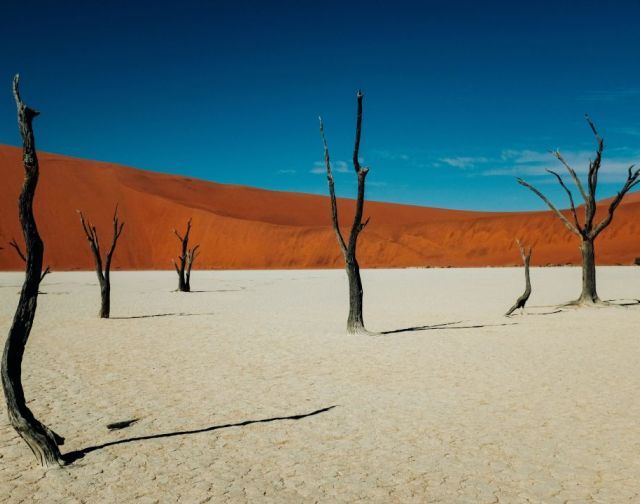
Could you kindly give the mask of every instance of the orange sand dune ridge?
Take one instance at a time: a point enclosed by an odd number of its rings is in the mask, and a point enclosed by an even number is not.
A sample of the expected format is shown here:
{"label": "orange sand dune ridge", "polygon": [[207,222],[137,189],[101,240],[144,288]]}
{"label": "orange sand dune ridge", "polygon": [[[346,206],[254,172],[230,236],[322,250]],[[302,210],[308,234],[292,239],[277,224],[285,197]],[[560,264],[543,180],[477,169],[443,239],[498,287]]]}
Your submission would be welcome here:
{"label": "orange sand dune ridge", "polygon": [[[117,201],[125,228],[114,257],[114,269],[172,269],[171,259],[177,255],[179,243],[171,230],[183,229],[188,219],[193,218],[192,243],[199,243],[201,252],[195,268],[212,269],[329,268],[342,267],[342,258],[331,226],[329,200],[325,196],[272,191],[241,186],[220,184],[59,155],[40,153],[41,176],[35,203],[36,219],[45,244],[45,262],[54,270],[92,269],[93,262],[75,210],[80,209],[97,225],[102,244],[111,240],[111,214]],[[470,212],[367,201],[364,212],[372,219],[359,240],[359,258],[362,268],[503,266],[519,264],[519,255],[514,243],[516,236],[535,247],[532,265],[575,264],[580,262],[579,241],[550,212]],[[0,248],[0,270],[23,269],[22,263],[8,242],[14,237],[22,244],[16,204],[23,178],[20,148],[0,146]],[[631,264],[640,254],[640,192],[629,195],[618,209],[613,224],[597,239],[597,264]],[[354,201],[338,200],[342,223],[349,223],[353,215]]]}

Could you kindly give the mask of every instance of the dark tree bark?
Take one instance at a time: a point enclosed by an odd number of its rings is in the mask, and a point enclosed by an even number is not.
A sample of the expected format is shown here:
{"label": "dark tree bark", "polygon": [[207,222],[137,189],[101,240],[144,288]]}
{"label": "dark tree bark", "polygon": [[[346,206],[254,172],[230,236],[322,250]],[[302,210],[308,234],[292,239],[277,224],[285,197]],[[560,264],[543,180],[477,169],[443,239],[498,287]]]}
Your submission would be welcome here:
{"label": "dark tree bark", "polygon": [[363,313],[363,289],[357,257],[357,241],[360,234],[370,220],[362,221],[365,195],[365,182],[369,169],[360,166],[359,157],[359,149],[361,133],[362,115],[362,106],[363,94],[359,90],[357,96],[357,109],[355,143],[353,155],[353,164],[358,183],[355,216],[350,231],[348,244],[345,240],[340,229],[335,191],[328,145],[325,135],[323,122],[320,117],[320,131],[324,147],[324,152],[331,206],[332,225],[339,245],[344,257],[349,287],[349,313],[347,323],[347,332],[352,333],[368,333],[364,326]]}
{"label": "dark tree bark", "polygon": [[44,245],[39,235],[33,213],[33,202],[39,175],[39,168],[32,125],[32,121],[39,113],[22,103],[19,91],[19,76],[15,76],[13,83],[13,91],[17,107],[19,128],[23,142],[23,162],[25,174],[24,182],[18,201],[19,216],[26,245],[26,263],[25,278],[14,318],[4,348],[1,371],[2,381],[10,423],[28,445],[41,465],[47,467],[65,464],[58,447],[64,443],[64,439],[39,421],[35,417],[27,406],[21,381],[21,366],[26,344],[34,321],[37,306],[38,290],[41,278]]}
{"label": "dark tree bark", "polygon": [[[15,238],[13,238],[9,245],[14,248],[16,252],[22,261],[26,263],[27,261],[26,256],[25,256]],[[51,272],[50,268],[51,267],[47,265],[45,269],[42,273],[40,277],[40,281],[41,283],[45,276]]]}
{"label": "dark tree bark", "polygon": [[87,220],[86,222],[82,212],[79,212],[81,223],[94,257],[96,270],[100,286],[101,294],[101,308],[99,314],[100,318],[109,318],[110,314],[110,271],[113,254],[124,226],[124,222],[120,223],[118,216],[118,205],[116,205],[113,218],[113,236],[111,245],[105,257],[104,266],[104,271],[101,255],[98,234],[96,228]]}
{"label": "dark tree bark", "polygon": [[523,247],[519,240],[516,240],[524,265],[525,277],[525,291],[516,301],[514,305],[509,309],[505,316],[509,316],[517,309],[522,309],[523,311],[531,293],[530,270],[530,261],[533,248],[529,247],[528,251]]}
{"label": "dark tree bark", "polygon": [[579,191],[584,202],[584,222],[580,223],[575,206],[572,192],[565,184],[563,178],[555,171],[547,170],[550,174],[554,175],[566,193],[570,203],[571,220],[561,212],[537,189],[522,179],[518,178],[518,183],[528,188],[544,201],[569,230],[580,238],[581,242],[582,262],[582,290],[579,298],[568,304],[575,305],[582,305],[603,304],[597,293],[596,282],[595,240],[599,235],[611,222],[617,208],[628,191],[640,183],[640,169],[634,169],[633,165],[628,168],[627,178],[623,186],[611,202],[607,210],[607,214],[599,223],[595,224],[596,210],[596,193],[599,170],[601,166],[604,143],[590,118],[586,116],[587,121],[597,141],[597,150],[594,160],[590,161],[587,177],[587,191],[574,170],[567,162],[558,150],[552,154],[563,164]]}
{"label": "dark tree bark", "polygon": [[191,248],[188,247],[189,237],[191,229],[191,218],[187,223],[187,228],[183,237],[174,229],[173,231],[176,236],[181,242],[181,252],[178,258],[179,264],[173,259],[173,263],[179,278],[178,290],[182,292],[191,292],[190,279],[192,267],[196,257],[198,254],[199,244]]}

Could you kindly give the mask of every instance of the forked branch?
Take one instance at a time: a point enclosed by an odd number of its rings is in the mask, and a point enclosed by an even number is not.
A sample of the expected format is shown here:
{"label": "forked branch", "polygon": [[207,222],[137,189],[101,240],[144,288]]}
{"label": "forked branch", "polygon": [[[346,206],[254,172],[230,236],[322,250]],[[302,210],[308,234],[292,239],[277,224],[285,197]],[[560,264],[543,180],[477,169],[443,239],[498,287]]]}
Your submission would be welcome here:
{"label": "forked branch", "polygon": [[[27,259],[25,255],[22,251],[19,245],[15,239],[14,237],[9,244],[9,245],[14,248],[17,254],[24,263],[26,263]],[[51,272],[50,267],[48,264],[45,269],[41,274],[40,279],[41,283],[45,276]]]}
{"label": "forked branch", "polygon": [[517,182],[521,185],[528,188],[538,196],[556,215],[564,224],[570,231],[578,235],[581,234],[580,230],[565,217],[551,202],[547,197],[536,188],[521,178],[517,178]]}

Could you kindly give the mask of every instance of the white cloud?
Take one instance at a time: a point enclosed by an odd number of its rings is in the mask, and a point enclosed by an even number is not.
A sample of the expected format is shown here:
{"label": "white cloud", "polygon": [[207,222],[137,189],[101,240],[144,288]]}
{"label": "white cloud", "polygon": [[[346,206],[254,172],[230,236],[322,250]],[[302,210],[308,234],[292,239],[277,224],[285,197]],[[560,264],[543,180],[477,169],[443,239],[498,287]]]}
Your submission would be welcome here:
{"label": "white cloud", "polygon": [[[333,162],[331,164],[332,171],[338,173],[346,173],[350,170],[347,162],[340,160]],[[310,173],[317,174],[326,174],[326,166],[324,161],[315,161],[313,167],[310,171]]]}
{"label": "white cloud", "polygon": [[485,157],[477,157],[459,156],[457,157],[449,157],[441,158],[437,161],[439,161],[453,167],[464,169],[472,167],[478,164],[486,163],[490,160]]}
{"label": "white cloud", "polygon": [[[549,175],[545,170],[554,170],[569,180],[569,175],[561,162],[555,159],[551,153],[536,151],[503,151],[513,153],[506,159],[507,163],[481,172],[485,176],[544,176]],[[599,172],[601,182],[616,182],[625,180],[629,166],[640,161],[640,155],[611,158],[607,159],[605,152]],[[596,156],[594,151],[567,151],[561,152],[566,161],[580,177],[588,172],[590,160]]]}

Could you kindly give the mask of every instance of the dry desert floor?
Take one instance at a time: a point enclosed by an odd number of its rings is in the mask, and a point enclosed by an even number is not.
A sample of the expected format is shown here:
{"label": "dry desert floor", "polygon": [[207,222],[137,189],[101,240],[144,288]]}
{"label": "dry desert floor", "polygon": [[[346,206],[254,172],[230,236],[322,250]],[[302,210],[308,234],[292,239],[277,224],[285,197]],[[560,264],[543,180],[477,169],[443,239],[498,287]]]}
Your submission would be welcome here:
{"label": "dry desert floor", "polygon": [[[99,296],[96,275],[90,272],[52,273],[43,281],[36,320],[23,365],[26,394],[35,415],[67,439],[62,451],[77,458],[70,466],[43,471],[8,423],[4,403],[0,406],[0,502],[29,503],[279,502],[612,503],[640,502],[640,306],[555,311],[552,306],[577,296],[581,271],[576,268],[534,268],[530,314],[506,318],[501,316],[523,290],[523,271],[517,268],[364,270],[365,319],[371,331],[396,331],[378,335],[346,335],[344,329],[347,307],[346,279],[344,271],[193,271],[193,293],[173,293],[177,278],[174,272],[116,272],[112,274],[112,320],[97,319]],[[603,267],[598,269],[600,296],[620,303],[640,297],[640,267]],[[0,273],[0,334],[7,334],[18,297],[21,274]],[[137,418],[137,422],[124,429],[109,431],[106,424]],[[398,330],[453,322],[457,324],[424,330]]]}

